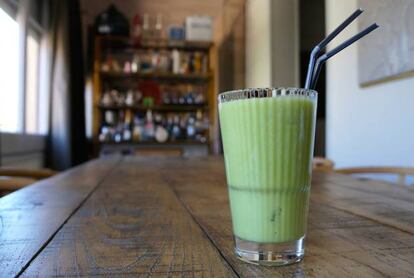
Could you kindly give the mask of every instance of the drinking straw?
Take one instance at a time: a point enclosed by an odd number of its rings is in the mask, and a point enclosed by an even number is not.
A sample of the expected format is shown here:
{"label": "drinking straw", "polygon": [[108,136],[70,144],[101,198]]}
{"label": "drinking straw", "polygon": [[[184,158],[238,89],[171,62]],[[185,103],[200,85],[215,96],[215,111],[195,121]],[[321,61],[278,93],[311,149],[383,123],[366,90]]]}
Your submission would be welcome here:
{"label": "drinking straw", "polygon": [[312,78],[311,83],[309,88],[315,88],[319,75],[323,65],[327,60],[341,51],[352,44],[368,34],[378,28],[379,26],[378,24],[374,23],[359,33],[350,38],[336,47],[330,51],[319,57],[316,62],[315,71]]}
{"label": "drinking straw", "polygon": [[321,50],[333,39],[343,30],[351,23],[362,13],[363,13],[363,10],[359,8],[352,14],[341,24],[332,32],[317,45],[314,47],[311,53],[310,58],[307,74],[305,85],[305,88],[308,89],[310,88],[314,71],[315,61]]}

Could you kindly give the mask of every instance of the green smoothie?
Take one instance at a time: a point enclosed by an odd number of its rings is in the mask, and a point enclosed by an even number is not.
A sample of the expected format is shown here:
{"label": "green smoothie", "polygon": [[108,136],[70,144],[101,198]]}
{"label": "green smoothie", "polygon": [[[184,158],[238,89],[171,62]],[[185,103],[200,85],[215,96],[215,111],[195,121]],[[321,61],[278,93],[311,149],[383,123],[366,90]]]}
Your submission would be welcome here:
{"label": "green smoothie", "polygon": [[273,97],[236,99],[219,103],[219,112],[224,151],[226,172],[232,216],[234,235],[241,239],[261,243],[276,243],[287,242],[299,239],[305,235],[311,176],[311,158],[312,160],[316,109],[316,96],[312,97],[304,95],[283,95]]}

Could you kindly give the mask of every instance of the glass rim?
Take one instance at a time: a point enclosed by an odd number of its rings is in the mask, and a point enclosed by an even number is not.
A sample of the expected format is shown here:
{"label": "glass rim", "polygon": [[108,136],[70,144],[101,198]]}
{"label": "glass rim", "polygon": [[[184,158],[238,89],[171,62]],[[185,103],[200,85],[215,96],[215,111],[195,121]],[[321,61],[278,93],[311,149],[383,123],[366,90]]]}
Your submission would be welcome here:
{"label": "glass rim", "polygon": [[270,87],[266,88],[252,88],[240,89],[223,92],[218,95],[218,99],[219,103],[224,102],[246,99],[255,98],[271,98],[282,97],[299,96],[311,99],[316,99],[318,95],[317,91],[312,89],[308,89],[296,87]]}

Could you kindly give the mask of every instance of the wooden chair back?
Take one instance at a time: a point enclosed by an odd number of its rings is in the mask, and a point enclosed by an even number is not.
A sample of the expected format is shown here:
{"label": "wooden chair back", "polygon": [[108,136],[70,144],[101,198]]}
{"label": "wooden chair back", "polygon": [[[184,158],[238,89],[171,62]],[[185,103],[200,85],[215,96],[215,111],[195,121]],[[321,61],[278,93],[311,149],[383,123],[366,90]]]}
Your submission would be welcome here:
{"label": "wooden chair back", "polygon": [[346,168],[336,169],[335,171],[339,173],[346,174],[393,174],[398,176],[398,184],[403,185],[405,185],[405,182],[406,176],[414,176],[414,168],[406,167],[355,167],[351,168]]}
{"label": "wooden chair back", "polygon": [[312,167],[313,165],[313,170],[318,171],[333,171],[334,167],[334,163],[333,161],[326,158],[320,157],[314,157]]}
{"label": "wooden chair back", "polygon": [[31,169],[9,168],[0,168],[0,196],[13,191],[17,190],[33,183],[38,180],[50,177],[58,173],[49,169]]}

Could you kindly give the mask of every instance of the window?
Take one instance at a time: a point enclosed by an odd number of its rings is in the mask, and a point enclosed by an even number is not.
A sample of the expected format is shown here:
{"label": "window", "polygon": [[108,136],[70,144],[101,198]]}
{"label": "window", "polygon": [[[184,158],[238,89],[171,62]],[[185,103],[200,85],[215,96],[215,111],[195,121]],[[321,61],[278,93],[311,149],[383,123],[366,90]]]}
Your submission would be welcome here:
{"label": "window", "polygon": [[23,113],[21,107],[22,100],[19,93],[19,27],[17,22],[8,14],[4,10],[0,8],[0,37],[2,38],[0,46],[0,131],[7,132],[17,132],[21,131],[22,125],[21,125]]}
{"label": "window", "polygon": [[[0,37],[5,39],[1,41],[0,46],[0,132],[4,132],[38,134],[46,134],[48,127],[48,101],[47,88],[40,90],[41,85],[46,86],[39,81],[41,76],[40,71],[41,56],[40,53],[44,53],[44,48],[41,43],[43,30],[39,24],[40,16],[38,12],[40,6],[33,2],[27,1],[25,2],[11,1],[0,2]],[[18,3],[27,5],[32,9],[27,18],[23,19],[18,14]]]}

